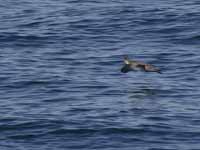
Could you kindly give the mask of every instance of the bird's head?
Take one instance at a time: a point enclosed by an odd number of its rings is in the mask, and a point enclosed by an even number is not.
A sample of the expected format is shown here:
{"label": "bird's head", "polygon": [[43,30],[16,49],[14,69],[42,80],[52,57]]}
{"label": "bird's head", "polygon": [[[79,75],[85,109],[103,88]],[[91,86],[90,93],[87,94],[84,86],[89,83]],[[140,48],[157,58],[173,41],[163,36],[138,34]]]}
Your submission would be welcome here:
{"label": "bird's head", "polygon": [[125,55],[124,58],[124,63],[128,65],[130,64],[130,62],[127,55]]}

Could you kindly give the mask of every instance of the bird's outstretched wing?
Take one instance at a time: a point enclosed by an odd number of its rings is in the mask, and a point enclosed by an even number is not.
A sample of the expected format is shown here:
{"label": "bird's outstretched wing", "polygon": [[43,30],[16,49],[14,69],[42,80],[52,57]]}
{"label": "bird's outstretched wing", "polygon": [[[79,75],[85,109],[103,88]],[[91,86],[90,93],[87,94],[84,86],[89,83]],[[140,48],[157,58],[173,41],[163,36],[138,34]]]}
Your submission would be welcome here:
{"label": "bird's outstretched wing", "polygon": [[157,68],[152,65],[146,64],[138,64],[137,67],[139,67],[145,71],[148,72],[156,72],[161,74],[161,71]]}

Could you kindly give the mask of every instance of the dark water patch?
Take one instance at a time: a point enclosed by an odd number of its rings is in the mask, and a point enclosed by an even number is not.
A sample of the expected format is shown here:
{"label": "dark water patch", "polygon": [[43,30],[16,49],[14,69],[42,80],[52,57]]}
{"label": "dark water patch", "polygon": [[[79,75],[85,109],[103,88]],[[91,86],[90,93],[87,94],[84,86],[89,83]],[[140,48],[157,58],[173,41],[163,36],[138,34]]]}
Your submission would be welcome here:
{"label": "dark water patch", "polygon": [[74,87],[74,89],[78,88],[79,89],[100,89],[98,90],[109,88],[109,86],[105,85],[100,85],[102,86],[98,85],[99,86],[95,85],[84,85],[86,86],[82,85],[84,86]]}
{"label": "dark water patch", "polygon": [[58,135],[56,136],[70,135],[75,134],[82,135],[82,136],[94,134],[98,132],[97,130],[93,129],[58,129],[60,130],[56,130],[49,133],[49,134]]}
{"label": "dark water patch", "polygon": [[39,27],[45,23],[49,23],[46,21],[33,21],[35,22],[31,22],[18,26],[20,28],[32,28]]}
{"label": "dark water patch", "polygon": [[18,33],[18,35],[10,33],[4,33],[4,34],[0,36],[0,40],[2,43],[2,45],[8,47],[6,46],[13,45],[17,47],[15,48],[20,47],[40,47],[47,44],[51,44],[54,43],[52,39],[52,37],[39,36],[31,35],[19,35]]}
{"label": "dark water patch", "polygon": [[38,12],[34,9],[27,9],[23,10],[23,13],[26,14],[35,14],[33,13]]}
{"label": "dark water patch", "polygon": [[40,87],[51,83],[48,81],[44,82],[46,81],[17,81],[19,82],[15,82],[10,85],[7,85],[11,88],[26,88],[34,86],[40,86]]}
{"label": "dark water patch", "polygon": [[64,98],[54,98],[44,99],[43,102],[52,103],[56,103],[68,101],[70,98],[68,97]]}
{"label": "dark water patch", "polygon": [[151,116],[153,117],[148,117],[145,119],[149,119],[155,121],[169,121],[171,119],[164,117],[166,116],[162,117],[157,116],[159,117],[155,116]]}
{"label": "dark water patch", "polygon": [[193,45],[194,43],[194,45],[198,43],[200,36],[198,35],[194,35],[192,36],[186,36],[174,38],[172,39],[174,44],[178,44],[189,45]]}
{"label": "dark water patch", "polygon": [[92,111],[92,109],[90,108],[74,108],[70,109],[70,112],[76,112],[79,113],[77,112],[83,113]]}
{"label": "dark water patch", "polygon": [[149,148],[149,150],[178,150],[175,148]]}
{"label": "dark water patch", "polygon": [[[144,129],[140,129],[134,128],[136,129],[126,128],[106,128],[104,129],[99,130],[95,129],[64,129],[56,130],[52,132],[49,133],[51,134],[55,134],[59,136],[59,135],[63,136],[61,135],[74,134],[79,134],[84,136],[88,135],[99,134],[123,134],[121,133],[126,134],[140,134],[151,133],[152,131]],[[161,134],[170,134],[164,131],[160,131],[156,133]]]}
{"label": "dark water patch", "polygon": [[[19,123],[15,124],[17,123],[10,125],[6,125],[8,126],[1,125],[0,129],[3,131],[10,130],[8,131],[13,130],[30,130],[34,129],[34,126],[37,130],[38,129],[38,125],[35,125],[35,122],[28,122],[26,123]],[[40,127],[42,127],[41,125]]]}
{"label": "dark water patch", "polygon": [[37,138],[41,138],[44,134],[38,133],[34,134],[22,134],[10,136],[6,137],[9,139],[16,140],[24,140],[22,141],[32,140]]}

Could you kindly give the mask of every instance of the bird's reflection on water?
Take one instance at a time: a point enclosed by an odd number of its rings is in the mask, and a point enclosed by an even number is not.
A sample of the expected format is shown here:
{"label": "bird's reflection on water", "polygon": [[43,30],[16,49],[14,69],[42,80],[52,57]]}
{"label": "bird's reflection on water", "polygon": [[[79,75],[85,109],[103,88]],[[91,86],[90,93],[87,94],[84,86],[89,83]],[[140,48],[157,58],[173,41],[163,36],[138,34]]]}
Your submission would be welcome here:
{"label": "bird's reflection on water", "polygon": [[159,87],[146,86],[142,86],[140,87],[132,88],[127,91],[128,100],[129,98],[131,105],[132,103],[134,108],[143,107],[149,107],[153,105],[155,104],[153,103],[157,103],[153,100],[157,99],[154,97],[160,96],[158,95],[162,92],[159,88]]}
{"label": "bird's reflection on water", "polygon": [[129,91],[130,97],[129,95],[130,98],[143,97],[147,97],[151,96],[156,95],[156,93],[159,91],[156,89],[145,87],[141,87],[140,89],[136,88],[138,89],[133,89]]}

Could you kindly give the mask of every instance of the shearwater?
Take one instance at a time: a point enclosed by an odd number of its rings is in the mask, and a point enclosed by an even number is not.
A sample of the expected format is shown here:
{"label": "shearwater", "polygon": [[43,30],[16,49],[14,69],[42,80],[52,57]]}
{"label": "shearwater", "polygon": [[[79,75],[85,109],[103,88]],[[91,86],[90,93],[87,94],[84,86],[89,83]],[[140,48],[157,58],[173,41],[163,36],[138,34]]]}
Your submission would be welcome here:
{"label": "shearwater", "polygon": [[147,72],[156,72],[161,74],[160,68],[159,70],[157,67],[156,67],[150,64],[147,64],[143,62],[133,60],[129,60],[127,56],[125,56],[124,59],[124,65],[121,69],[121,72],[126,73],[130,71],[137,71],[139,70]]}

